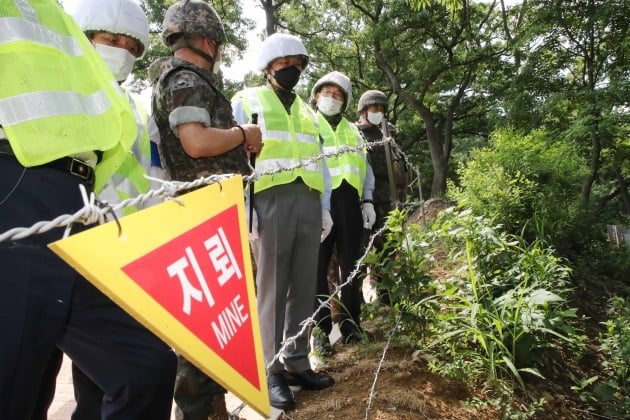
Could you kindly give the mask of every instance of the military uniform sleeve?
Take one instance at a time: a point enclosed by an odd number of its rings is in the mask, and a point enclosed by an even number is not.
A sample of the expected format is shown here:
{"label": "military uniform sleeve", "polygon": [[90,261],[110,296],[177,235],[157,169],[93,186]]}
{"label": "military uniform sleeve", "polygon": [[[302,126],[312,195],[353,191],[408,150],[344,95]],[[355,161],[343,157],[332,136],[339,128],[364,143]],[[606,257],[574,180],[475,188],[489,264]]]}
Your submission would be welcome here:
{"label": "military uniform sleeve", "polygon": [[213,90],[207,88],[207,83],[193,72],[184,70],[177,73],[170,78],[166,89],[170,98],[172,112],[168,115],[169,125],[174,134],[178,137],[177,126],[188,123],[200,123],[207,127],[211,127],[213,117],[210,113],[213,103],[217,100]]}

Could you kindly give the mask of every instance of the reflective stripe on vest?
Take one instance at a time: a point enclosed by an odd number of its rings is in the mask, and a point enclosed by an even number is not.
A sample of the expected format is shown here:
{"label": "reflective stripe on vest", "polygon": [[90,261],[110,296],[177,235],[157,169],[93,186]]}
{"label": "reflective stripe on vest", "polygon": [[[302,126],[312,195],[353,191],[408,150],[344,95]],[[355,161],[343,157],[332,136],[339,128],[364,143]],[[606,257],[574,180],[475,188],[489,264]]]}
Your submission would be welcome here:
{"label": "reflective stripe on vest", "polygon": [[[330,172],[333,190],[339,187],[344,179],[357,190],[359,198],[362,196],[364,183],[367,169],[365,151],[361,152],[348,152],[335,156],[327,157],[327,162]],[[329,153],[338,151],[342,146],[354,147],[364,145],[356,127],[348,122],[345,118],[342,118],[335,131],[324,117],[318,113],[320,129],[320,134],[324,140],[324,152]]]}
{"label": "reflective stripe on vest", "polygon": [[0,121],[17,159],[25,166],[36,166],[66,156],[97,150],[107,150],[122,142],[131,146],[136,134],[136,126],[131,108],[126,98],[103,61],[71,17],[67,15],[55,1],[45,0],[15,0],[4,1],[0,13]]}
{"label": "reflective stripe on vest", "polygon": [[290,116],[273,90],[263,87],[247,89],[241,92],[244,110],[247,114],[258,113],[258,124],[262,132],[264,146],[261,153],[256,160],[256,172],[299,166],[296,170],[283,171],[270,175],[263,175],[255,184],[255,191],[259,192],[271,187],[289,183],[301,177],[306,185],[322,193],[324,192],[324,184],[321,161],[307,162],[308,160],[322,153],[319,142],[317,118],[307,104],[297,96],[291,107]]}
{"label": "reflective stripe on vest", "polygon": [[[98,194],[100,199],[110,202],[118,202],[149,192],[151,181],[145,177],[150,169],[151,162],[150,151],[150,141],[147,130],[147,115],[141,104],[128,94],[128,99],[132,107],[137,123],[137,138],[130,150],[123,150],[118,146],[104,153],[102,163],[96,170],[98,182],[94,187],[94,191]],[[113,164],[121,162],[119,155],[122,155],[122,162],[111,177],[102,185],[103,180],[98,173]],[[138,210],[137,206],[129,206],[122,209],[122,215],[128,215]]]}

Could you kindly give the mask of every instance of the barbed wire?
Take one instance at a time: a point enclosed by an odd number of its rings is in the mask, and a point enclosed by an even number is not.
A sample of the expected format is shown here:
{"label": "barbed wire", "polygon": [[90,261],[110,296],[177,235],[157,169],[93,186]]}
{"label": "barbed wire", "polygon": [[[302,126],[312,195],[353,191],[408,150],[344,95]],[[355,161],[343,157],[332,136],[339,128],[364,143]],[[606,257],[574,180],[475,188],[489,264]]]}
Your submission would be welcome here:
{"label": "barbed wire", "polygon": [[397,317],[395,325],[392,328],[389,335],[378,365],[376,370],[374,374],[374,380],[371,386],[366,409],[365,414],[365,420],[368,420],[370,411],[372,406],[372,403],[375,392],[375,390],[379,375],[393,336],[399,325],[403,315],[399,313]]}
{"label": "barbed wire", "polygon": [[310,317],[304,320],[300,324],[302,327],[296,335],[286,338],[278,352],[275,354],[273,359],[268,363],[267,368],[271,367],[279,358],[282,352],[290,345],[295,345],[295,341],[301,336],[306,333],[309,326],[317,324],[315,318],[321,309],[325,307],[330,307],[330,303],[340,292],[343,287],[350,284],[359,273],[361,268],[364,264],[364,260],[369,254],[373,246],[375,238],[381,235],[388,227],[388,220],[384,225],[370,236],[364,252],[360,258],[356,262],[353,270],[348,276],[347,280],[341,284],[335,285],[335,290],[325,300],[319,300],[319,305]]}
{"label": "barbed wire", "polygon": [[[29,227],[16,227],[0,234],[0,242],[21,239],[34,234],[44,233],[56,228],[68,227],[74,223],[81,223],[87,225],[97,223],[103,223],[107,214],[114,216],[115,212],[127,207],[135,206],[147,202],[152,198],[173,199],[183,204],[183,201],[176,198],[178,192],[192,189],[221,182],[237,175],[233,173],[201,177],[189,182],[166,180],[145,176],[156,183],[161,184],[159,188],[122,201],[114,205],[99,200],[93,192],[88,198],[84,185],[79,184],[84,206],[75,213],[61,215],[50,221],[39,221]],[[242,177],[248,185],[266,175],[271,176],[281,172],[293,171],[329,157],[337,157],[348,152],[359,152],[377,146],[389,143],[389,140],[383,140],[363,146],[344,146],[335,151],[318,154],[308,159],[291,166],[275,168],[264,171],[259,171],[253,168],[253,173]]]}
{"label": "barbed wire", "polygon": [[[173,200],[183,205],[184,201],[177,197],[178,192],[197,188],[203,186],[217,184],[221,187],[222,182],[238,174],[222,174],[201,177],[189,182],[166,180],[145,176],[150,180],[160,185],[158,188],[122,201],[114,205],[99,200],[94,193],[88,194],[84,185],[78,184],[83,201],[83,207],[73,214],[61,215],[50,221],[40,221],[29,227],[16,227],[0,234],[0,242],[11,240],[18,240],[32,235],[46,232],[56,228],[65,227],[64,237],[68,235],[71,224],[78,223],[88,225],[97,223],[101,224],[106,221],[106,217],[109,213],[117,222],[116,213],[127,207],[141,205],[154,198],[161,198],[165,200]],[[384,225],[375,232],[371,234],[365,247],[364,252],[356,262],[353,270],[342,284],[335,284],[335,290],[325,299],[319,300],[319,305],[312,315],[300,323],[301,329],[297,334],[284,340],[281,347],[267,367],[272,366],[279,358],[284,350],[295,343],[297,339],[308,332],[310,327],[316,324],[315,316],[325,307],[330,308],[332,300],[340,293],[342,288],[349,284],[359,275],[366,259],[373,247],[375,239],[388,229],[390,219],[386,218]],[[366,149],[391,144],[396,148],[398,153],[407,161],[406,157],[397,145],[392,137],[387,137],[380,141],[366,142],[361,146],[343,146],[332,152],[327,152],[319,154],[288,167],[279,167],[263,171],[257,170],[249,164],[252,174],[242,177],[248,187],[263,176],[273,176],[277,173],[291,171],[310,165],[325,158],[336,157],[353,152],[362,152]],[[375,375],[366,409],[366,420],[370,409],[378,376],[392,337],[393,332],[389,337]],[[230,414],[230,419],[237,419],[240,412],[247,404],[243,403]],[[424,203],[420,194],[420,202],[393,203],[407,207],[414,207]],[[400,321],[399,317],[391,331],[395,331]],[[417,170],[417,179],[420,183],[420,174]]]}

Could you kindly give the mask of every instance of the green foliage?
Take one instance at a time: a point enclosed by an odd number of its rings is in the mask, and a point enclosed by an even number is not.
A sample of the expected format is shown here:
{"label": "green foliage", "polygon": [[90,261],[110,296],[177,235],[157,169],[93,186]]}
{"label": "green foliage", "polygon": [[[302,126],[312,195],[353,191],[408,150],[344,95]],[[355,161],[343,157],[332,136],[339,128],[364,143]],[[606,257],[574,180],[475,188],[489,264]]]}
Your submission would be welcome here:
{"label": "green foliage", "polygon": [[563,237],[567,230],[572,230],[578,216],[580,186],[585,173],[584,161],[570,145],[551,140],[544,131],[536,132],[526,136],[520,135],[510,130],[501,130],[494,134],[488,148],[474,150],[471,154],[471,160],[459,169],[460,187],[450,189],[449,194],[464,206],[471,208],[475,213],[489,216],[511,233],[521,233],[530,240],[548,235],[555,239]]}
{"label": "green foliage", "polygon": [[[478,363],[490,384],[502,384],[504,380],[513,380],[524,388],[524,374],[540,376],[537,365],[541,363],[537,356],[539,350],[556,346],[556,340],[570,342],[574,333],[569,321],[575,317],[575,310],[563,308],[564,295],[568,293],[567,286],[570,271],[540,240],[528,245],[520,238],[503,233],[483,218],[473,217],[471,213],[465,212],[459,215],[451,214],[439,218],[433,228],[436,233],[432,242],[447,247],[452,262],[456,263],[454,275],[443,283],[444,288],[442,305],[444,310],[439,313],[433,345],[441,345],[445,341],[457,347],[471,346],[478,350]],[[448,361],[442,367],[448,368]]]}
{"label": "green foliage", "polygon": [[610,318],[603,323],[605,330],[599,337],[600,345],[599,349],[603,357],[602,363],[603,373],[602,381],[597,383],[592,389],[592,394],[603,406],[602,414],[612,418],[630,418],[630,366],[628,362],[630,358],[630,300],[617,296],[610,299],[607,313]]}
{"label": "green foliage", "polygon": [[[371,275],[377,278],[379,287],[385,289],[392,304],[396,310],[391,313],[389,321],[393,321],[399,313],[402,317],[399,338],[402,342],[408,335],[409,341],[413,341],[417,335],[422,333],[434,319],[438,308],[433,301],[432,292],[432,279],[428,274],[425,268],[428,263],[428,256],[423,251],[430,245],[422,239],[420,226],[405,226],[407,211],[393,210],[388,217],[388,229],[385,235],[385,244],[381,249],[373,248],[365,260],[371,267]],[[368,312],[376,310],[378,303],[367,309]]]}
{"label": "green foliage", "polygon": [[[408,344],[416,340],[423,348],[434,352],[438,358],[429,365],[437,372],[472,385],[483,383],[497,394],[505,411],[505,418],[518,418],[511,404],[516,387],[525,390],[528,379],[543,377],[539,370],[545,363],[541,356],[545,351],[570,346],[580,349],[581,341],[573,326],[577,311],[566,306],[570,269],[541,241],[527,242],[521,237],[508,234],[485,218],[473,216],[472,211],[456,212],[452,209],[443,213],[427,228],[403,223],[404,212],[393,212],[388,220],[389,227],[385,248],[389,251],[372,252],[370,262],[380,261],[379,277],[393,298],[395,312],[402,315],[397,339]],[[437,279],[432,273],[442,273]],[[537,411],[534,403],[529,409]]]}
{"label": "green foliage", "polygon": [[409,0],[409,4],[413,10],[419,10],[430,7],[433,3],[437,3],[442,5],[454,11],[458,10],[462,8],[462,0]]}
{"label": "green foliage", "polygon": [[630,367],[627,362],[630,358],[630,300],[619,296],[614,296],[608,300],[607,314],[609,318],[601,324],[605,327],[604,332],[600,332],[598,340],[602,371],[601,375],[578,379],[578,385],[571,388],[580,393],[580,398],[587,406],[589,410],[611,419],[630,418]]}

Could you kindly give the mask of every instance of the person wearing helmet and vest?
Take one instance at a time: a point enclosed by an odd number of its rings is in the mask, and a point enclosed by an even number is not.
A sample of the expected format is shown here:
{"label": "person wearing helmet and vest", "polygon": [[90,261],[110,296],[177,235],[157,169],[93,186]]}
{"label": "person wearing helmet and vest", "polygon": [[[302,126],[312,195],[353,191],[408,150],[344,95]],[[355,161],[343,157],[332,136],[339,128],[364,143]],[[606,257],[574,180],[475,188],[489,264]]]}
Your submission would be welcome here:
{"label": "person wearing helmet and vest", "polygon": [[[361,252],[361,242],[362,230],[371,228],[375,220],[375,214],[372,202],[372,194],[374,187],[374,176],[367,160],[366,149],[343,153],[337,156],[327,157],[327,162],[332,180],[331,211],[333,226],[330,234],[320,245],[319,254],[316,309],[320,306],[319,300],[330,295],[327,276],[329,264],[335,247],[340,272],[339,283],[344,284],[353,270]],[[365,144],[355,125],[348,121],[343,114],[352,98],[352,87],[350,79],[344,74],[334,70],[320,78],[314,85],[311,92],[312,103],[316,109],[320,128],[320,134],[324,141],[324,151],[328,153],[338,152],[342,147],[358,148]],[[339,327],[343,342],[348,344],[360,342],[364,335],[360,321],[361,306],[363,302],[360,279],[355,277],[350,284],[342,287],[339,298],[341,305]],[[324,306],[316,314],[317,325],[312,334],[313,349],[321,355],[329,355],[332,351],[329,339],[332,328],[331,308]]]}
{"label": "person wearing helmet and vest", "polygon": [[[373,226],[374,231],[382,228],[390,211],[398,204],[404,200],[404,196],[407,185],[407,172],[404,157],[399,155],[388,143],[384,145],[376,145],[369,149],[368,156],[375,178],[375,186],[373,196],[373,202],[376,214],[376,220]],[[380,90],[368,90],[362,94],[359,100],[357,110],[361,117],[356,124],[368,144],[383,141],[382,122],[387,111],[388,97]],[[374,246],[378,249],[382,249],[384,242],[383,235],[374,239]],[[396,189],[394,193],[390,191],[390,184],[388,164],[392,165],[391,171],[393,176],[392,182]],[[395,131],[394,127],[391,123],[387,122],[391,137]],[[392,161],[388,163],[386,148],[391,152]],[[372,269],[370,275],[374,282],[377,275]],[[382,298],[386,303],[388,299],[386,293],[382,293]],[[396,197],[395,201],[392,197]]]}
{"label": "person wearing helmet and vest", "polygon": [[[135,62],[145,55],[149,42],[148,22],[145,13],[135,0],[115,0],[104,2],[100,0],[81,0],[74,11],[72,16],[88,38],[120,85],[128,78]],[[109,179],[95,186],[95,192],[99,194],[99,200],[113,204],[149,191],[151,183],[146,177],[151,168],[151,147],[147,129],[147,116],[143,106],[127,92],[127,97],[135,114],[138,130],[136,141],[126,150],[121,147],[107,152],[103,156],[104,167],[107,167],[111,158],[117,155],[125,155],[124,159]],[[101,416],[104,394],[101,388],[90,379],[74,362],[72,372],[75,399],[77,404],[72,415],[72,419],[97,419]],[[158,201],[148,200],[140,205],[124,208],[116,215],[120,217],[138,211],[138,206],[145,207]]]}
{"label": "person wearing helmet and vest", "polygon": [[[231,104],[217,87],[222,45],[226,42],[224,27],[216,11],[203,0],[183,0],[172,5],[165,13],[162,34],[163,43],[173,52],[173,57],[157,59],[151,67],[150,72],[158,77],[153,92],[153,117],[159,132],[160,141],[159,148],[162,164],[171,179],[179,181],[192,181],[198,178],[220,173],[249,174],[248,154],[257,154],[262,148],[261,130],[254,124],[237,125],[232,115]],[[228,419],[225,401],[226,390],[180,354],[174,396],[176,404],[176,418],[185,420]]]}
{"label": "person wearing helmet and vest", "polygon": [[[0,69],[4,78],[0,90],[0,232],[73,213],[84,206],[78,188],[81,183],[89,193],[94,185],[105,183],[125,159],[124,155],[113,153],[106,162],[102,157],[120,148],[128,148],[135,141],[138,130],[131,107],[112,74],[76,23],[53,0],[5,1],[0,12],[0,20],[10,22],[0,33]],[[145,418],[169,420],[177,360],[170,348],[141,325],[48,249],[47,244],[62,238],[65,229],[55,228],[50,231],[0,243],[0,262],[5,272],[0,282],[2,288],[0,326],[3,336],[0,342],[0,419],[30,419],[38,415],[36,403],[42,398],[34,393],[46,392],[45,372],[59,348],[103,389],[107,398],[102,411],[102,419]],[[73,233],[86,228],[74,224]]]}
{"label": "person wearing helmet and vest", "polygon": [[[274,33],[262,42],[257,69],[263,71],[267,80],[266,86],[246,89],[236,94],[232,101],[235,118],[240,123],[251,122],[254,114],[262,131],[264,147],[256,163],[256,172],[277,171],[273,174],[263,175],[255,181],[254,209],[250,239],[257,268],[256,279],[258,308],[270,401],[273,407],[285,410],[294,409],[295,401],[289,385],[315,390],[326,388],[334,384],[333,377],[312,371],[308,356],[310,350],[308,333],[298,334],[302,329],[302,322],[311,316],[315,292],[319,243],[328,235],[332,226],[330,211],[330,176],[323,160],[314,158],[322,154],[317,117],[313,111],[293,90],[308,62],[308,53],[299,38],[288,34]],[[295,342],[288,343],[280,353],[285,340],[295,337]],[[290,171],[280,169],[296,167]]]}

